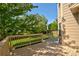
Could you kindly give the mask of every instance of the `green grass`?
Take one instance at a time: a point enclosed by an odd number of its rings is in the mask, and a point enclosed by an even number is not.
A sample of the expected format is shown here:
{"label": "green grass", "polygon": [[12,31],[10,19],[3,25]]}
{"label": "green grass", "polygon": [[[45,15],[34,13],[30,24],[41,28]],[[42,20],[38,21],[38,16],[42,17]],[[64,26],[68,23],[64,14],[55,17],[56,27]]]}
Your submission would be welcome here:
{"label": "green grass", "polygon": [[38,41],[36,40],[41,40],[41,38],[22,38],[24,39],[19,39],[11,41],[11,46],[14,46],[23,44],[27,44],[31,42]]}
{"label": "green grass", "polygon": [[27,44],[35,42],[39,42],[38,41],[40,42],[42,38],[44,39],[49,37],[47,36],[49,35],[43,35],[41,36],[37,37],[39,36],[33,37],[24,38],[12,40],[10,43],[11,43],[11,46],[16,46],[20,45]]}

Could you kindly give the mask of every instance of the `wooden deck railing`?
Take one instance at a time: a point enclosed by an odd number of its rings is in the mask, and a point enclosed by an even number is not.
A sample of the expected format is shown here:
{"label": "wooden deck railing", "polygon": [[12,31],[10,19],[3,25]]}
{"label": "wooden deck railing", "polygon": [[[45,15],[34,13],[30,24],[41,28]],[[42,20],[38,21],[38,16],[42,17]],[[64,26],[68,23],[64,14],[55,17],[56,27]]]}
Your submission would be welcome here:
{"label": "wooden deck railing", "polygon": [[8,36],[0,42],[0,56],[12,55],[12,51],[13,47],[12,47],[10,42],[13,40],[19,39],[22,38],[30,37],[35,36],[41,36],[43,34],[31,34],[29,35],[16,35]]}

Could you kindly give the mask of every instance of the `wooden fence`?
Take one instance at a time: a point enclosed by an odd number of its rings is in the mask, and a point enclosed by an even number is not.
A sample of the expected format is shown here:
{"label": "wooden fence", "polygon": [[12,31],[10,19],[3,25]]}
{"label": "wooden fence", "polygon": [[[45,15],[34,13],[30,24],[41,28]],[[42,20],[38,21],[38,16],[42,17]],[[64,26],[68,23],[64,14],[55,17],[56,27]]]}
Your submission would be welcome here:
{"label": "wooden fence", "polygon": [[[0,42],[0,56],[4,56],[11,55],[13,54],[12,50],[13,48],[10,43],[12,40],[23,38],[35,36],[41,36],[43,34],[32,34],[28,35],[18,35],[8,36]],[[41,37],[41,39],[42,39],[42,38]]]}

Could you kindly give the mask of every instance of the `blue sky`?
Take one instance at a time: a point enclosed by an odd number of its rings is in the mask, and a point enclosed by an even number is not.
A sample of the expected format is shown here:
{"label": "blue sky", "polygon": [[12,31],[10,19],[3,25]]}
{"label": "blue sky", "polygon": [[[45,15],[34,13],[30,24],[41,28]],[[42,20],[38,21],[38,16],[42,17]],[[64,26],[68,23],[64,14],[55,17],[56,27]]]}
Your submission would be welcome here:
{"label": "blue sky", "polygon": [[57,15],[57,4],[55,3],[36,3],[32,4],[39,7],[37,8],[32,9],[32,11],[28,13],[33,14],[37,14],[37,13],[41,15],[44,15],[48,20],[48,24],[52,22],[56,19]]}

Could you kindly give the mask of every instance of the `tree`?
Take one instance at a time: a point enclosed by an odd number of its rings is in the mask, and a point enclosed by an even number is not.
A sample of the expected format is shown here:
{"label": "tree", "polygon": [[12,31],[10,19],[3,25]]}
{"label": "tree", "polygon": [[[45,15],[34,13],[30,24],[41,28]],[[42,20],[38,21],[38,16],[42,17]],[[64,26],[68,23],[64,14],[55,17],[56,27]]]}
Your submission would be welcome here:
{"label": "tree", "polygon": [[[19,25],[22,26],[21,21],[22,20],[18,21],[20,20],[16,20],[16,18],[17,16],[25,14],[29,11],[31,11],[32,8],[36,8],[38,6],[33,6],[33,4],[26,4],[28,3],[24,4],[14,3],[15,4],[8,3],[10,4],[7,3],[3,4],[2,2],[0,5],[0,39],[2,39],[9,35],[17,34],[19,27],[21,29],[19,26]],[[23,23],[23,22],[22,21],[22,23]]]}
{"label": "tree", "polygon": [[25,27],[26,25],[25,30],[26,34],[27,32],[34,33],[39,33],[45,31],[47,31],[47,20],[44,16],[37,14],[30,14],[30,16],[29,14],[27,18],[27,15],[25,19],[27,21],[23,21],[25,22]]}
{"label": "tree", "polygon": [[54,21],[48,25],[49,30],[58,30],[58,26],[57,21]]}
{"label": "tree", "polygon": [[47,30],[47,20],[44,16],[37,14],[32,14],[28,15],[27,12],[32,10],[33,8],[37,8],[37,6],[33,6],[33,4],[15,4],[17,3],[13,4],[9,4],[5,3],[7,4],[0,4],[0,39],[2,39],[6,37],[6,36],[19,34],[30,33],[37,33],[46,32]]}
{"label": "tree", "polygon": [[31,26],[33,32],[35,33],[39,33],[47,31],[47,20],[44,16],[37,14],[35,15],[31,15],[31,16],[35,17],[31,19],[33,20],[32,24],[32,28]]}

